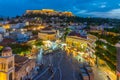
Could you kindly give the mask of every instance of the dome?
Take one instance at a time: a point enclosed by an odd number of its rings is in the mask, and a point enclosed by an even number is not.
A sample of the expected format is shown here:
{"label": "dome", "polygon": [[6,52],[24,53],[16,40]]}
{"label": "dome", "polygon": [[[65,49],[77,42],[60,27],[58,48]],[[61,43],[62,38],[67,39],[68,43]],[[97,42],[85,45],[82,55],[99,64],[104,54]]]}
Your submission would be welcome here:
{"label": "dome", "polygon": [[11,56],[12,54],[12,49],[9,47],[5,47],[2,52],[2,56]]}

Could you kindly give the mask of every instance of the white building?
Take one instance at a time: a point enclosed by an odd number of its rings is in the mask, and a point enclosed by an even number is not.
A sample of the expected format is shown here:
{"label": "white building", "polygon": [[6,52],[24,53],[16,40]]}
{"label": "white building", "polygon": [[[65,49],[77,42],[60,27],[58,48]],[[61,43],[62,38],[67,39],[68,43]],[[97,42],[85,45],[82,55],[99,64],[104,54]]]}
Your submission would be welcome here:
{"label": "white building", "polygon": [[82,24],[80,25],[75,26],[77,25],[74,25],[68,27],[72,30],[78,30],[82,29],[86,27],[86,25]]}
{"label": "white building", "polygon": [[0,33],[5,33],[7,31],[2,27],[0,27]]}
{"label": "white building", "polygon": [[7,33],[4,33],[4,37],[7,38],[9,38],[9,32],[5,32]]}
{"label": "white building", "polygon": [[17,42],[21,42],[19,43],[24,42],[28,41],[29,37],[27,34],[19,34],[21,33],[17,34]]}
{"label": "white building", "polygon": [[7,24],[10,22],[8,21],[0,21],[1,26],[2,25]]}
{"label": "white building", "polygon": [[22,28],[27,24],[24,23],[16,23],[18,24],[13,24],[12,23],[11,28],[15,29]]}

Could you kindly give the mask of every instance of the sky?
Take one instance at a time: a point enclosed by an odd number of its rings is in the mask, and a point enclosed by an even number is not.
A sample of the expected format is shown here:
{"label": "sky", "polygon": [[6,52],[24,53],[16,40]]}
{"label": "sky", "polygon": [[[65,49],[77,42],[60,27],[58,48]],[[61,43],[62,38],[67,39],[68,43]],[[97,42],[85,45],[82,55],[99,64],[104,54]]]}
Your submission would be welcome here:
{"label": "sky", "polygon": [[12,17],[18,15],[22,15],[27,10],[32,10],[36,9],[34,10],[47,9],[52,9],[60,11],[69,11],[73,12],[74,15],[85,17],[96,17],[113,18],[119,18],[120,20],[120,0],[0,0],[0,16],[5,16],[5,17],[9,16]]}

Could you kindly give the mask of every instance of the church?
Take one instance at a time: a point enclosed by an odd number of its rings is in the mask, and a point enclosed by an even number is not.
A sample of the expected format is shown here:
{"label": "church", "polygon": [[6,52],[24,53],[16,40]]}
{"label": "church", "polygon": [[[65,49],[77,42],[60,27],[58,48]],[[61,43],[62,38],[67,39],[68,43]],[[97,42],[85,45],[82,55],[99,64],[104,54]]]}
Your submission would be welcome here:
{"label": "church", "polygon": [[12,54],[12,49],[9,47],[5,47],[0,55],[0,80],[25,80],[25,79],[35,67],[36,63],[35,65],[35,60],[33,59],[29,59],[26,57]]}

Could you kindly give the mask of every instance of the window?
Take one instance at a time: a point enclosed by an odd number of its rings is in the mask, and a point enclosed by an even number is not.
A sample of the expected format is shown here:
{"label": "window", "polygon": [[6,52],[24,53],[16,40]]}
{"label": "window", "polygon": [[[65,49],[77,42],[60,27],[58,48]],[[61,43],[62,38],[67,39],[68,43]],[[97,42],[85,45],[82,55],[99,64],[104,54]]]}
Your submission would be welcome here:
{"label": "window", "polygon": [[5,63],[1,63],[0,66],[0,70],[3,71],[6,69],[6,64]]}
{"label": "window", "polygon": [[8,64],[8,68],[11,68],[13,65],[13,61],[10,61]]}
{"label": "window", "polygon": [[21,76],[20,80],[23,80]]}
{"label": "window", "polygon": [[13,80],[12,77],[13,79],[12,75],[12,71],[9,75],[9,80]]}

